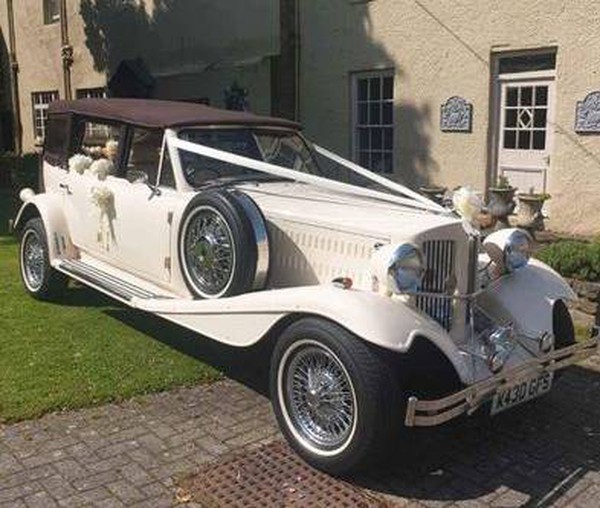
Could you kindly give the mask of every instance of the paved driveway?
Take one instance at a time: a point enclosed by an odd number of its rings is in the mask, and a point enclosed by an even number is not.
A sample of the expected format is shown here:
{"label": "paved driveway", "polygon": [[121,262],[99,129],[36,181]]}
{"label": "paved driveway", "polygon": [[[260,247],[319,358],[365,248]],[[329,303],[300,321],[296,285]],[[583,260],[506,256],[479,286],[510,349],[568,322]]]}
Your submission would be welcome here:
{"label": "paved driveway", "polygon": [[[12,507],[27,506],[169,506],[174,505],[176,482],[208,462],[244,447],[253,448],[279,438],[267,399],[235,381],[224,381],[211,386],[180,389],[173,392],[148,396],[124,403],[47,416],[38,420],[0,427],[0,506]],[[569,371],[554,391],[543,399],[492,419],[476,418],[457,422],[438,430],[419,430],[412,434],[411,447],[398,450],[399,462],[395,465],[352,479],[353,484],[369,490],[391,505],[442,506],[587,506],[597,508],[600,504],[600,362],[596,359]]]}

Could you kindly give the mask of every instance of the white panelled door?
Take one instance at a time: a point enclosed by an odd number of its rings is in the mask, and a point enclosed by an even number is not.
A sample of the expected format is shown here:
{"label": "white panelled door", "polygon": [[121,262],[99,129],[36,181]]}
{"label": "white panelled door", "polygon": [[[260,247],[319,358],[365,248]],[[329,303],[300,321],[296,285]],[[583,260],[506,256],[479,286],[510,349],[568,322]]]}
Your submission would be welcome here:
{"label": "white panelled door", "polygon": [[534,192],[546,192],[547,177],[552,149],[553,139],[554,95],[554,79],[550,77],[532,77],[537,73],[531,72],[528,77],[521,75],[517,76],[499,76],[500,91],[499,118],[498,174],[507,177],[511,185],[517,187],[520,192],[528,192],[533,188]]}

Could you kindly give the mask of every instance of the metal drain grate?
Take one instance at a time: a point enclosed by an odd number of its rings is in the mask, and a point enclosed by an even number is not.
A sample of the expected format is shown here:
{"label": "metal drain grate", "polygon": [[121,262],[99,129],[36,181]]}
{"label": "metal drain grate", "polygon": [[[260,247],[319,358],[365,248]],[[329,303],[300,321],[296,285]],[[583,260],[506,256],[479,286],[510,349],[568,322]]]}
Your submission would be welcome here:
{"label": "metal drain grate", "polygon": [[204,506],[213,508],[222,507],[323,507],[382,508],[390,505],[385,502],[347,483],[312,468],[302,461],[284,442],[276,441],[258,449],[231,456],[216,463],[207,464],[195,475],[181,482],[178,495]]}

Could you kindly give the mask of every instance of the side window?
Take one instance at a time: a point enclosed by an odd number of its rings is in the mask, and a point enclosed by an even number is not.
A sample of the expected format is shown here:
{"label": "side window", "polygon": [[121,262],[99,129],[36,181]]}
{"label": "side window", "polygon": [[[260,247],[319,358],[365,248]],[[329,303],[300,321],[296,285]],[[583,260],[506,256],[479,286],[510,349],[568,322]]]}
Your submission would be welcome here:
{"label": "side window", "polygon": [[131,137],[131,143],[127,160],[127,165],[128,179],[131,175],[132,171],[145,173],[147,177],[147,181],[152,184],[156,184],[158,176],[158,168],[162,143],[163,131],[158,129],[152,130],[138,128],[134,128]]}
{"label": "side window", "polygon": [[[81,119],[77,122],[73,132],[72,149],[72,155],[78,154],[87,156],[93,160],[90,164],[89,158],[86,167],[82,167],[81,164],[85,164],[81,160],[77,161],[80,166],[74,169],[79,172],[89,169],[94,170],[91,165],[94,161],[101,160],[106,160],[109,162],[102,165],[102,171],[112,175],[116,174],[118,167],[118,162],[119,148],[121,140],[121,127],[118,125],[104,123],[89,119]],[[96,168],[100,170],[98,166]]]}
{"label": "side window", "polygon": [[67,165],[69,141],[69,118],[65,115],[49,117],[47,121],[47,135],[46,133],[43,155],[43,160],[54,166],[59,166],[66,169]]}

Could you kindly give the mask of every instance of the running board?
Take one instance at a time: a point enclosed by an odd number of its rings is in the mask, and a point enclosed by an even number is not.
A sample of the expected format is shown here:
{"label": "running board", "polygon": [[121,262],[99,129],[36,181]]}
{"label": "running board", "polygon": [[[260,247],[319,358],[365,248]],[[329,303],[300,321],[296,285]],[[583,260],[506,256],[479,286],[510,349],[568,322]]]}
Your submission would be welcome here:
{"label": "running board", "polygon": [[144,300],[157,299],[169,299],[169,296],[157,294],[134,284],[123,280],[92,265],[80,260],[66,259],[61,261],[54,268],[85,284],[93,287],[108,295],[126,303],[130,303],[135,298]]}

